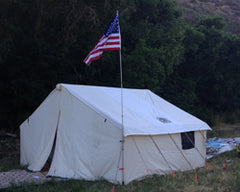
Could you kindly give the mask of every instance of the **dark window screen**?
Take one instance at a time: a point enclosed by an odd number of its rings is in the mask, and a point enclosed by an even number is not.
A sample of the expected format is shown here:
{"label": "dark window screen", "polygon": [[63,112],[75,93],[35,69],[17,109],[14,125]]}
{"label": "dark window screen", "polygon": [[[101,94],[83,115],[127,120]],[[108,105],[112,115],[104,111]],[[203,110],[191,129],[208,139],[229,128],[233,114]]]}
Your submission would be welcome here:
{"label": "dark window screen", "polygon": [[183,150],[191,149],[195,147],[195,144],[194,131],[190,131],[192,132],[187,132],[181,133],[182,147]]}

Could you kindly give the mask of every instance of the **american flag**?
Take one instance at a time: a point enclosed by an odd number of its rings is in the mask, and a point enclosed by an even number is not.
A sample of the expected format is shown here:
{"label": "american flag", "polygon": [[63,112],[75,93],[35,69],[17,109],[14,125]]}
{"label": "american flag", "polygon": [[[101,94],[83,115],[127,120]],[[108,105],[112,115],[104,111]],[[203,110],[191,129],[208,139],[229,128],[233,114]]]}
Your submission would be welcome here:
{"label": "american flag", "polygon": [[99,59],[103,52],[104,51],[120,50],[121,48],[121,43],[120,28],[119,26],[118,13],[111,22],[97,43],[84,60],[84,64],[85,62],[88,66],[94,60],[95,60]]}

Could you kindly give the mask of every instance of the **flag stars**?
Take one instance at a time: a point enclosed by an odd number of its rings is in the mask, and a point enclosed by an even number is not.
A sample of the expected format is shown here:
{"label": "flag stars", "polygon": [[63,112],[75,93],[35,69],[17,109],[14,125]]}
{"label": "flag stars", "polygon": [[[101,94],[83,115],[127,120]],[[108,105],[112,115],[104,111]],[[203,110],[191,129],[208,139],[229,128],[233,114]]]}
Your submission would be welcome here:
{"label": "flag stars", "polygon": [[109,26],[106,30],[104,34],[105,34],[105,35],[107,38],[110,34],[115,33],[119,33],[118,18],[116,15],[115,17]]}

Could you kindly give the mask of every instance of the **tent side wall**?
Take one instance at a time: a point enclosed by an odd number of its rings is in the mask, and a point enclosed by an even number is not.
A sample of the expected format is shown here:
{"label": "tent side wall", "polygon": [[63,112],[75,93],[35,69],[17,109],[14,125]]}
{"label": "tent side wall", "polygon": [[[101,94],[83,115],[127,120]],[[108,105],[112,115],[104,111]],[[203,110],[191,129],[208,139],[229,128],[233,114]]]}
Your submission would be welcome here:
{"label": "tent side wall", "polygon": [[125,142],[124,158],[125,166],[125,183],[127,184],[133,180],[156,174],[161,175],[168,174],[174,171],[184,171],[194,169],[205,165],[205,156],[206,152],[205,145],[206,131],[195,131],[195,147],[191,149],[185,150],[182,149],[181,134],[162,135],[146,136],[130,136],[126,137]]}
{"label": "tent side wall", "polygon": [[121,139],[121,130],[113,125],[112,125],[110,121],[98,113],[72,94],[66,89],[63,87],[61,91],[62,92],[61,113],[57,134],[55,151],[50,169],[48,175],[66,178],[93,180],[103,178],[112,182],[121,182],[121,176],[117,169],[120,157],[121,145],[120,141]]}
{"label": "tent side wall", "polygon": [[28,169],[33,171],[37,171],[41,170],[48,158],[52,148],[56,131],[59,114],[59,110],[60,92],[55,88],[49,95],[40,105],[27,120],[24,121],[20,126],[20,165],[28,165]]}

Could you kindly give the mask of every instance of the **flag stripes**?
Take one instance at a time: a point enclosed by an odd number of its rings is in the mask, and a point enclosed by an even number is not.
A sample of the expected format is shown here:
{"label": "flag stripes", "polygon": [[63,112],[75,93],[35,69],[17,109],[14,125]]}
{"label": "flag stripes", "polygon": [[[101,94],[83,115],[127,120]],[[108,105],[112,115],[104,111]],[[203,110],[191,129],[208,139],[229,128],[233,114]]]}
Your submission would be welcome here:
{"label": "flag stripes", "polygon": [[84,60],[84,64],[85,62],[88,66],[94,60],[95,60],[99,59],[103,52],[106,51],[120,50],[121,48],[121,40],[119,24],[118,19],[118,15],[116,15],[106,30],[97,43]]}

